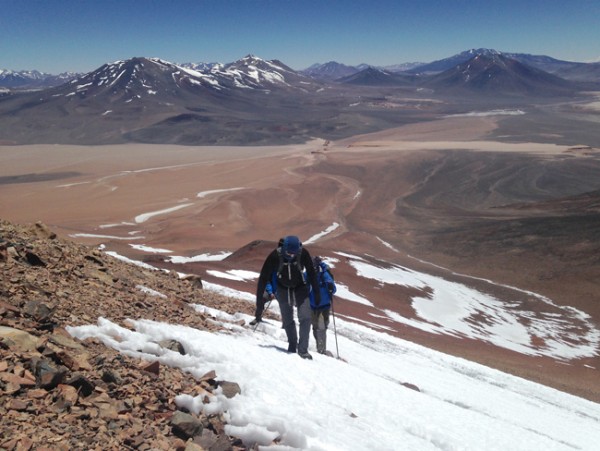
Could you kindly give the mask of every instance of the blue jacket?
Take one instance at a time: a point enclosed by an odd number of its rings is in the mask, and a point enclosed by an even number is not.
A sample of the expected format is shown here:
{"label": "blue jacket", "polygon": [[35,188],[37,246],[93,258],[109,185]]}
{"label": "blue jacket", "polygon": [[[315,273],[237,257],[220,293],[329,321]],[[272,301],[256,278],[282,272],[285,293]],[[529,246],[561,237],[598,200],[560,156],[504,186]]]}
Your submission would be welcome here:
{"label": "blue jacket", "polygon": [[336,292],[336,288],[334,280],[329,271],[329,267],[326,263],[322,262],[319,265],[317,272],[317,281],[319,288],[321,301],[318,307],[315,302],[314,292],[311,289],[310,296],[311,309],[316,310],[328,309],[331,307],[332,295]]}

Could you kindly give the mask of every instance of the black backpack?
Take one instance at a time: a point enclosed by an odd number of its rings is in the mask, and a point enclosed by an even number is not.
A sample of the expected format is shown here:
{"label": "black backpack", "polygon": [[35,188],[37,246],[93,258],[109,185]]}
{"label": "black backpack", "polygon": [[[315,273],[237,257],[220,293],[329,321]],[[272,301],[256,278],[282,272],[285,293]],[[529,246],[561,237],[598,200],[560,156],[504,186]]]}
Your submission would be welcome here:
{"label": "black backpack", "polygon": [[286,244],[287,244],[286,238],[279,239],[279,245],[277,249],[279,260],[277,272],[277,284],[287,288],[291,288],[293,289],[306,284],[304,273],[300,262],[302,251],[302,245],[301,243],[298,251],[294,258],[290,260],[286,258],[285,253]]}

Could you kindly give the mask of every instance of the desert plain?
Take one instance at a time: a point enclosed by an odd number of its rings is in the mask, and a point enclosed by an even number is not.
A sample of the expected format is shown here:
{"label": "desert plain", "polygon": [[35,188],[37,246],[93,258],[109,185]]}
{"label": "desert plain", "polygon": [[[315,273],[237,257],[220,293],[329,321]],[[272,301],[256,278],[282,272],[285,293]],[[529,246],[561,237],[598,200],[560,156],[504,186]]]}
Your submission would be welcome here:
{"label": "desert plain", "polygon": [[[210,271],[240,269],[257,272],[278,238],[289,233],[299,235],[312,255],[330,256],[351,254],[454,280],[509,302],[520,302],[534,315],[544,304],[533,300],[531,292],[550,300],[557,306],[572,307],[586,314],[597,331],[600,327],[600,150],[559,136],[511,136],[510,119],[501,114],[451,116],[337,140],[315,139],[303,144],[263,146],[187,146],[132,144],[89,146],[59,145],[0,146],[0,217],[16,223],[42,222],[63,237],[164,268],[201,275],[204,280],[252,293],[255,282],[215,278]],[[600,403],[600,350],[586,358],[563,360],[543,355],[527,355],[480,340],[431,333],[375,315],[374,307],[339,300],[335,312],[342,317],[385,327],[388,333],[593,400]],[[335,267],[336,279],[381,308],[414,318],[411,299],[418,294],[414,289],[366,284],[342,259]],[[164,255],[190,256],[231,252],[225,260],[172,263]]]}

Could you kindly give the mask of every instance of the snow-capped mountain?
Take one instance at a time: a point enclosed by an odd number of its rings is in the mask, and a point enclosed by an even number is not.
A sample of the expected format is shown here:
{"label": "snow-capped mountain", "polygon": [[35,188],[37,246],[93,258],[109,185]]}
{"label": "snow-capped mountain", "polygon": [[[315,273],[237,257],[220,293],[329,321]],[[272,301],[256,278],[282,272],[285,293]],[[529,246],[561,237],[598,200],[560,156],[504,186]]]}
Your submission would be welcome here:
{"label": "snow-capped mountain", "polygon": [[443,72],[469,60],[478,55],[489,56],[499,55],[501,52],[491,49],[480,48],[478,49],[473,49],[467,50],[444,59],[434,61],[427,64],[424,64],[409,70],[410,73],[429,74]]}
{"label": "snow-capped mountain", "polygon": [[148,84],[153,77],[160,79],[159,85],[168,86],[171,82],[180,87],[186,83],[216,90],[235,88],[245,88],[267,90],[279,88],[296,89],[304,89],[317,88],[314,80],[296,72],[277,60],[269,61],[249,55],[239,60],[228,64],[214,63],[186,63],[179,65],[157,58],[143,58],[137,57],[104,65],[96,70],[86,74],[65,73],[58,75],[47,74],[36,71],[27,71],[19,72],[0,70],[0,86],[10,87],[38,86],[43,87],[54,86],[70,81],[77,86],[76,93],[89,92],[99,88],[104,91],[107,87],[124,87],[130,90],[135,86],[141,87],[138,94],[154,91],[159,87]]}
{"label": "snow-capped mountain", "polygon": [[576,89],[570,82],[561,78],[527,65],[523,64],[496,51],[490,52],[478,53],[474,57],[443,72],[425,79],[424,86],[438,90],[456,90],[485,91],[498,95],[528,95],[551,96],[571,94]]}
{"label": "snow-capped mountain", "polygon": [[77,77],[79,74],[71,72],[67,72],[56,75],[46,73],[35,70],[21,71],[16,71],[0,69],[0,87],[11,88],[41,88],[55,86],[69,81]]}
{"label": "snow-capped mountain", "polygon": [[217,63],[185,63],[178,65],[182,68],[201,73],[203,77],[209,77],[223,87],[236,88],[270,89],[280,87],[298,88],[301,83],[303,89],[310,85],[315,86],[314,81],[300,72],[295,71],[278,60],[265,60],[253,55],[248,55],[243,58],[227,64]]}
{"label": "snow-capped mountain", "polygon": [[210,70],[210,74],[216,78],[227,80],[235,87],[242,88],[269,89],[276,88],[287,88],[318,89],[320,86],[311,78],[299,73],[277,60],[264,60],[253,55],[248,55],[241,59],[223,66],[217,66]]}
{"label": "snow-capped mountain", "polygon": [[220,63],[214,62],[210,63],[200,62],[194,63],[188,62],[186,63],[181,63],[176,65],[180,66],[183,67],[183,68],[202,72],[209,71],[215,67],[218,66],[222,66],[222,64]]}
{"label": "snow-capped mountain", "polygon": [[427,64],[423,64],[407,70],[412,73],[427,74],[436,74],[452,68],[469,60],[478,55],[489,57],[496,55],[502,55],[526,65],[570,80],[596,82],[600,80],[599,71],[594,68],[594,64],[590,63],[573,62],[561,60],[544,55],[536,55],[521,53],[502,52],[492,49],[481,48],[467,50],[453,56],[432,62]]}
{"label": "snow-capped mountain", "polygon": [[[158,58],[137,57],[104,65],[96,70],[61,85],[32,93],[3,93],[0,108],[0,131],[13,142],[41,142],[82,143],[86,144],[126,142],[168,142],[182,144],[213,143],[247,143],[249,133],[254,141],[271,142],[274,134],[269,128],[270,121],[283,121],[281,137],[275,142],[305,140],[306,126],[297,131],[286,122],[285,115],[291,114],[287,105],[291,98],[320,90],[323,86],[313,79],[297,73],[278,61],[267,61],[254,56],[249,56],[225,65],[214,65],[206,70],[192,70]],[[303,115],[294,110],[295,120]]]}
{"label": "snow-capped mountain", "polygon": [[[306,86],[316,84],[311,80],[298,74],[288,67],[277,61],[267,61],[251,55],[234,62],[224,65],[219,64],[197,65],[196,69],[188,68],[157,58],[135,58],[104,65],[97,70],[75,80],[70,84],[76,86],[75,94],[106,92],[131,94],[139,97],[164,93],[177,96],[175,89],[181,88],[191,91],[201,88],[217,91],[240,88],[245,89],[270,90],[279,88],[306,89]],[[306,82],[300,87],[300,82]]]}
{"label": "snow-capped mountain", "polygon": [[117,97],[128,102],[138,99],[161,96],[174,97],[180,96],[179,89],[188,90],[198,87],[206,87],[212,89],[218,89],[222,88],[214,78],[206,75],[201,72],[185,69],[174,64],[157,58],[135,58],[103,65],[98,69],[74,80],[70,83],[56,88],[50,93],[53,98],[61,95],[82,99],[92,96],[98,100],[98,96],[108,96],[114,101]]}

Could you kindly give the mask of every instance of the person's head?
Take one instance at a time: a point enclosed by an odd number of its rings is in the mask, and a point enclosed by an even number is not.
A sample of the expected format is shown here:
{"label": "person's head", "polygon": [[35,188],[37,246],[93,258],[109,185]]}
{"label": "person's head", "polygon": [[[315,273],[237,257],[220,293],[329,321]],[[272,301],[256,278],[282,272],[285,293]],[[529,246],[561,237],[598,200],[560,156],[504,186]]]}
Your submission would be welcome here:
{"label": "person's head", "polygon": [[297,236],[286,236],[283,241],[282,250],[283,256],[289,260],[294,259],[298,255],[301,250],[301,242]]}
{"label": "person's head", "polygon": [[313,265],[316,270],[318,270],[322,261],[321,257],[317,256],[316,255],[313,259]]}

